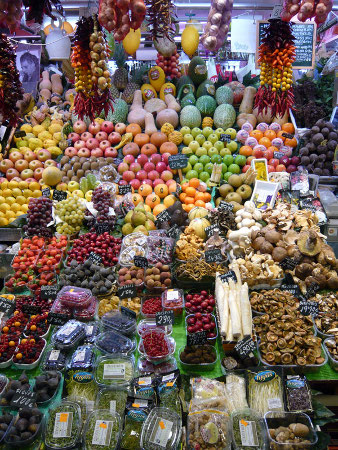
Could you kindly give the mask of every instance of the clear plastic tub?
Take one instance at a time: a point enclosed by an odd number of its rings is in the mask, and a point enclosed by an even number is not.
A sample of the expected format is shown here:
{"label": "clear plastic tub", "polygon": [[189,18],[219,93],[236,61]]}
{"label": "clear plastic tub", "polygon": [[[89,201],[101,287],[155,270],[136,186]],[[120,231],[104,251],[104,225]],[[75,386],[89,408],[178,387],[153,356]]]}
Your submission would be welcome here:
{"label": "clear plastic tub", "polygon": [[19,413],[12,422],[10,427],[4,438],[4,443],[10,448],[15,448],[20,447],[24,449],[26,449],[30,447],[30,446],[40,435],[44,425],[44,418],[42,415],[41,421],[38,425],[37,429],[31,437],[27,439],[17,440],[19,441],[13,441],[11,437],[11,431],[12,429],[16,424],[20,418]]}
{"label": "clear plastic tub", "polygon": [[42,361],[41,368],[43,371],[48,370],[57,370],[61,372],[65,370],[67,365],[67,356],[62,350],[58,349],[56,349],[53,345],[49,345],[46,350]]}
{"label": "clear plastic tub", "polygon": [[232,432],[233,446],[235,450],[245,450],[249,448],[256,448],[261,450],[268,449],[266,442],[266,433],[263,419],[252,410],[248,408],[234,411],[231,415]]}
{"label": "clear plastic tub", "polygon": [[181,289],[166,289],[162,294],[162,305],[164,310],[172,310],[174,313],[175,317],[180,316],[182,315],[184,307],[184,291]]}
{"label": "clear plastic tub", "polygon": [[[229,415],[225,412],[214,410],[204,410],[192,412],[188,415],[187,434],[187,450],[194,450],[197,448],[224,450],[231,450],[232,437],[231,434],[231,427]],[[200,446],[201,441],[205,445]]]}
{"label": "clear plastic tub", "polygon": [[84,345],[78,347],[74,352],[70,360],[68,367],[71,370],[92,370],[95,364],[95,354],[91,345]]}
{"label": "clear plastic tub", "polygon": [[[163,310],[161,296],[155,295],[145,295],[142,297],[141,312],[142,316],[145,318],[153,318],[153,320],[156,316],[156,312],[159,312]],[[156,311],[155,313],[147,313],[148,304],[151,300],[149,299],[156,299],[153,305]],[[159,306],[158,308],[155,306]]]}
{"label": "clear plastic tub", "polygon": [[76,308],[73,311],[74,318],[81,321],[89,321],[94,319],[95,318],[98,305],[98,301],[95,297],[91,297],[90,302],[88,305],[89,306]]}
{"label": "clear plastic tub", "polygon": [[136,320],[131,318],[128,316],[123,314],[117,310],[113,310],[103,315],[101,319],[102,323],[105,328],[111,329],[121,333],[127,336],[133,335],[136,329]]}
{"label": "clear plastic tub", "polygon": [[136,245],[142,247],[146,249],[147,247],[147,236],[146,236],[142,233],[138,232],[134,232],[124,237],[122,241],[122,246],[128,247]]}
{"label": "clear plastic tub", "polygon": [[2,394],[6,387],[9,381],[7,377],[4,375],[0,375],[0,395]]}
{"label": "clear plastic tub", "polygon": [[46,348],[47,343],[45,339],[41,338],[44,343],[39,356],[37,360],[34,362],[30,364],[27,364],[15,362],[15,359],[13,355],[12,361],[16,368],[24,370],[31,370],[37,367],[39,364],[43,356],[44,352]]}
{"label": "clear plastic tub", "polygon": [[[175,352],[176,346],[176,342],[174,338],[167,336],[165,332],[159,328],[155,328],[155,329],[148,331],[143,335],[141,339],[138,347],[139,353],[147,358],[150,362],[157,363],[164,362],[170,358]],[[148,353],[144,345],[144,339],[151,337],[156,341],[159,339],[159,335],[163,336],[165,342],[167,346],[167,352],[163,353],[158,356],[153,356]]]}
{"label": "clear plastic tub", "polygon": [[181,356],[182,352],[185,350],[185,346],[181,347],[179,350],[179,361],[182,367],[187,371],[192,372],[196,372],[212,370],[215,368],[219,360],[217,349],[212,345],[198,345],[192,347],[197,348],[195,347],[200,348],[204,347],[207,349],[208,353],[214,355],[214,361],[209,363],[187,363],[182,361]]}
{"label": "clear plastic tub", "polygon": [[167,408],[159,407],[154,407],[143,424],[141,436],[141,447],[145,450],[156,450],[160,449],[171,450],[176,449],[180,441],[182,429],[181,419],[177,413]]}
{"label": "clear plastic tub", "polygon": [[132,340],[124,335],[118,333],[113,330],[109,330],[98,336],[95,342],[95,345],[98,350],[104,354],[112,354],[117,353],[128,354],[134,351],[136,346],[135,340]]}
{"label": "clear plastic tub", "polygon": [[128,356],[121,354],[115,354],[117,355],[102,356],[97,359],[95,370],[95,380],[100,387],[106,387],[110,386],[115,387],[123,387],[128,386],[131,381],[134,377],[134,360],[133,356]]}
{"label": "clear plastic tub", "polygon": [[138,334],[141,338],[144,333],[145,332],[155,328],[158,328],[164,331],[169,336],[171,335],[173,330],[173,326],[172,325],[162,326],[157,326],[156,324],[156,320],[151,318],[141,320],[138,324],[137,329]]}
{"label": "clear plastic tub", "polygon": [[92,412],[87,418],[83,433],[84,433],[84,450],[97,450],[104,449],[113,450],[117,449],[121,433],[121,416],[117,413],[112,413],[106,409],[100,409]]}
{"label": "clear plastic tub", "polygon": [[51,309],[50,312],[59,313],[65,314],[69,316],[69,318],[72,318],[73,312],[73,308],[64,306],[59,299],[55,299],[55,301],[54,301]]}
{"label": "clear plastic tub", "polygon": [[323,342],[324,349],[328,359],[329,364],[334,371],[338,372],[338,359],[336,359],[332,356],[327,347],[327,343],[331,341],[335,342],[334,341],[334,338],[327,338],[329,339],[325,339],[324,344]]}
{"label": "clear plastic tub", "polygon": [[79,442],[82,428],[81,410],[79,404],[65,400],[48,410],[48,417],[44,431],[44,441],[47,448],[50,449],[64,450],[72,448]]}
{"label": "clear plastic tub", "polygon": [[79,342],[84,338],[85,334],[85,325],[78,321],[74,320],[70,320],[57,330],[52,337],[52,342],[56,347],[60,349],[64,349],[68,350],[76,347]]}
{"label": "clear plastic tub", "polygon": [[68,307],[79,308],[83,308],[88,306],[91,300],[92,294],[89,289],[81,288],[73,286],[64,286],[59,292],[57,296],[57,300],[58,298],[64,306]]}
{"label": "clear plastic tub", "polygon": [[120,253],[119,255],[118,264],[122,267],[126,267],[134,265],[134,260],[135,256],[139,256],[146,257],[147,255],[147,251],[145,248],[135,245],[136,246],[122,248]]}
{"label": "clear plastic tub", "polygon": [[15,417],[14,416],[14,415],[10,413],[9,409],[5,408],[2,408],[2,410],[0,414],[1,419],[2,417],[3,422],[0,423],[4,423],[7,425],[7,429],[5,430],[0,430],[0,444],[1,446],[5,438],[8,433],[11,426]]}
{"label": "clear plastic tub", "polygon": [[[300,412],[295,413],[293,412],[279,412],[276,418],[276,413],[269,411],[264,416],[265,425],[267,430],[267,434],[269,441],[270,449],[274,450],[295,449],[302,449],[315,448],[318,438],[310,418],[307,414]],[[291,424],[301,424],[307,427],[310,432],[304,438],[299,434],[299,437],[309,442],[294,442],[279,440],[277,442],[271,432],[279,427],[289,428],[287,427]],[[294,433],[296,437],[298,435],[297,431]]]}
{"label": "clear plastic tub", "polygon": [[[55,388],[48,388],[48,386],[44,389],[47,389],[47,394],[49,397],[48,399],[41,401],[37,398],[36,402],[38,406],[43,407],[47,406],[49,403],[55,399],[57,395],[62,384],[62,376],[61,372],[57,371],[46,371],[41,375],[50,375],[50,378],[58,378],[58,384]],[[37,383],[37,378],[34,379],[35,383],[33,389],[34,393]],[[56,375],[56,377],[53,376]],[[53,373],[56,372],[55,374]]]}
{"label": "clear plastic tub", "polygon": [[117,412],[123,419],[128,395],[128,391],[124,389],[104,388],[98,392],[95,403],[95,409],[108,409],[112,413]]}
{"label": "clear plastic tub", "polygon": [[[213,322],[215,323],[215,327],[213,332],[215,335],[215,337],[207,337],[207,342],[210,344],[215,345],[218,335],[218,330],[216,317],[212,314],[210,314],[211,317]],[[188,321],[190,318],[196,315],[196,312],[195,314],[191,314],[185,317],[186,330],[186,334],[195,334],[193,333],[189,333],[188,330],[188,325],[189,327]],[[206,316],[206,314],[202,314],[202,318]]]}
{"label": "clear plastic tub", "polygon": [[171,238],[159,236],[148,236],[147,242],[148,246],[147,258],[150,265],[156,264],[156,263],[160,262],[164,264],[170,264],[172,261],[172,257],[175,244],[175,240]]}
{"label": "clear plastic tub", "polygon": [[84,342],[85,343],[93,344],[100,333],[101,331],[99,323],[95,322],[91,322],[91,323],[86,324]]}
{"label": "clear plastic tub", "polygon": [[138,359],[137,368],[140,375],[150,374],[152,373],[162,375],[177,369],[177,359],[173,356],[163,362],[158,364],[154,364],[153,362],[147,360],[147,357],[142,356]]}

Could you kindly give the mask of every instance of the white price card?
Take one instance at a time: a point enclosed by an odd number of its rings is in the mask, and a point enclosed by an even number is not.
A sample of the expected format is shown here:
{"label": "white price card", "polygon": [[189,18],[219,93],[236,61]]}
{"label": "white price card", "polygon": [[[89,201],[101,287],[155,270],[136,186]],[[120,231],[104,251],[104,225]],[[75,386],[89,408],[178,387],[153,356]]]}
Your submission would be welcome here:
{"label": "white price card", "polygon": [[56,414],[53,435],[54,438],[66,438],[71,436],[72,423],[73,419],[73,413],[71,412],[62,412]]}
{"label": "white price card", "polygon": [[113,422],[111,421],[96,420],[95,427],[92,440],[92,444],[95,445],[109,446],[110,444],[112,430]]}
{"label": "white price card", "polygon": [[259,446],[258,439],[256,426],[256,422],[252,421],[247,421],[243,419],[242,418],[239,422],[240,433],[241,435],[241,440],[242,446],[257,447]]}
{"label": "white price card", "polygon": [[169,289],[167,292],[167,300],[177,300],[179,298],[179,294],[177,290]]}
{"label": "white price card", "polygon": [[60,350],[52,350],[48,359],[50,361],[57,361],[59,357],[60,353]]}
{"label": "white price card", "polygon": [[113,415],[116,411],[116,400],[111,400],[110,403],[110,411]]}
{"label": "white price card", "polygon": [[155,444],[161,447],[165,448],[167,445],[168,440],[171,433],[173,422],[172,422],[160,417],[158,417],[154,426],[152,433],[150,437],[150,442]]}
{"label": "white price card", "polygon": [[269,410],[278,409],[282,408],[282,403],[280,399],[281,398],[269,398],[268,401],[268,408]]}
{"label": "white price card", "polygon": [[125,379],[125,364],[105,364],[104,366],[103,379]]}

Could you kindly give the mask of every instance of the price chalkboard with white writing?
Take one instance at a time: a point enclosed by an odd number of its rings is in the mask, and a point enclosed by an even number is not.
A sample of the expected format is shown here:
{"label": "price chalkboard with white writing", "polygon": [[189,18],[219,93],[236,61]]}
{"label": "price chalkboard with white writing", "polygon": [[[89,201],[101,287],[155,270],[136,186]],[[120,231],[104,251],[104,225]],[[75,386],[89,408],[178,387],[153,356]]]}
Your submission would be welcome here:
{"label": "price chalkboard with white writing", "polygon": [[4,297],[0,297],[0,311],[7,315],[12,315],[16,307],[16,305],[15,301],[11,300],[8,299]]}
{"label": "price chalkboard with white writing", "polygon": [[252,351],[256,349],[256,345],[255,343],[250,336],[249,336],[237,342],[234,348],[238,355],[241,359],[245,359]]}
{"label": "price chalkboard with white writing", "polygon": [[156,319],[156,324],[157,326],[161,326],[172,325],[174,322],[174,312],[171,310],[166,310],[168,311],[164,311],[156,312],[155,321]]}
{"label": "price chalkboard with white writing", "polygon": [[59,287],[56,283],[56,285],[49,285],[43,286],[42,285],[41,290],[40,294],[42,300],[43,299],[49,300],[47,299],[52,299],[54,300],[56,298],[59,291]]}
{"label": "price chalkboard with white writing", "polygon": [[68,192],[55,189],[53,192],[53,200],[57,201],[61,201],[66,199],[67,197],[67,193]]}
{"label": "price chalkboard with white writing", "polygon": [[134,265],[137,267],[143,268],[147,268],[149,265],[148,259],[146,257],[140,256],[135,256],[134,259]]}
{"label": "price chalkboard with white writing", "polygon": [[170,155],[168,159],[169,167],[174,170],[175,169],[182,169],[188,166],[188,159],[187,155],[183,154],[178,154],[176,155]]}
{"label": "price chalkboard with white writing", "polygon": [[314,301],[300,301],[299,308],[300,313],[305,316],[310,315],[317,316],[319,311],[319,306],[318,302]]}
{"label": "price chalkboard with white writing", "polygon": [[66,314],[51,312],[49,312],[47,320],[48,323],[52,325],[61,326],[63,325],[71,319],[71,316],[70,316]]}
{"label": "price chalkboard with white writing", "polygon": [[119,185],[119,193],[120,195],[124,195],[128,193],[131,193],[132,191],[132,186],[130,185]]}
{"label": "price chalkboard with white writing", "polygon": [[35,407],[37,394],[36,393],[29,390],[17,389],[12,398],[10,402],[10,406],[12,407],[19,408],[23,408],[27,407],[31,408]]}
{"label": "price chalkboard with white writing", "polygon": [[130,284],[125,284],[125,285],[118,288],[118,297],[121,299],[128,298],[132,298],[136,297],[136,288],[135,284],[129,283]]}
{"label": "price chalkboard with white writing", "polygon": [[206,250],[205,253],[205,261],[208,263],[221,262],[225,259],[224,258],[219,248],[213,248],[215,249]]}
{"label": "price chalkboard with white writing", "polygon": [[187,334],[187,344],[188,346],[197,345],[203,345],[207,343],[206,331],[202,331],[191,334]]}

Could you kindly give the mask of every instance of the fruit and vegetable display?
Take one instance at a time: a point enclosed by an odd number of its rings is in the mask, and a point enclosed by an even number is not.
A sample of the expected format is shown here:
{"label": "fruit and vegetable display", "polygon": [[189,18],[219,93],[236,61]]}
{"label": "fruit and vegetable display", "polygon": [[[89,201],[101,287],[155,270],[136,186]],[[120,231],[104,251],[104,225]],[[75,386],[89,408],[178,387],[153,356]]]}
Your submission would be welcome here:
{"label": "fruit and vegetable display", "polygon": [[[41,55],[41,77],[34,92],[24,92],[15,60],[15,49],[6,34],[0,35],[0,55],[5,63],[0,69],[0,239],[15,236],[11,245],[0,245],[0,273],[5,272],[0,298],[0,447],[10,448],[158,450],[184,448],[188,450],[309,448],[324,449],[325,434],[317,428],[332,420],[333,413],[320,404],[311,388],[325,392],[338,373],[338,259],[335,254],[334,201],[328,210],[326,198],[335,196],[338,139],[336,112],[332,113],[335,57],[329,50],[311,50],[314,71],[294,72],[304,47],[292,18],[324,24],[332,8],[331,0],[284,1],[280,18],[269,19],[260,31],[255,75],[236,70],[224,74],[233,6],[232,0],[213,0],[204,24],[189,20],[183,28],[175,16],[180,7],[169,0],[100,0],[97,11],[79,19],[71,40],[71,53],[55,70],[48,41]],[[68,14],[58,0],[33,2],[23,0],[29,20],[37,26],[55,10],[62,15]],[[22,17],[21,1],[0,3],[0,23],[14,31]],[[154,60],[142,61],[149,49]]]}

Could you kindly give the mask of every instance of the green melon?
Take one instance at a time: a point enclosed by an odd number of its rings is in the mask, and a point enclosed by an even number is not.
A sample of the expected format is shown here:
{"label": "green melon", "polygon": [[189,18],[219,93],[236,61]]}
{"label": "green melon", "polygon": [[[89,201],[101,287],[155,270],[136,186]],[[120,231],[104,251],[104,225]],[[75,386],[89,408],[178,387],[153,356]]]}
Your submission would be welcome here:
{"label": "green melon", "polygon": [[[192,91],[193,92],[195,92],[195,89],[194,84],[191,79],[188,75],[184,75],[177,80],[176,85],[176,92],[179,94],[180,89],[184,86],[187,85],[191,85]],[[186,93],[189,92],[189,88],[187,92],[182,92],[181,96]],[[184,90],[187,89],[187,87],[185,87]]]}
{"label": "green melon", "polygon": [[205,61],[200,57],[196,56],[195,55],[190,62],[188,70],[188,74],[191,79],[195,85],[196,86],[200,85],[201,83],[207,79],[207,67]]}
{"label": "green melon", "polygon": [[200,112],[202,116],[202,117],[209,116],[213,116],[217,106],[216,100],[212,97],[208,95],[203,95],[197,99],[196,106]]}
{"label": "green melon", "polygon": [[216,94],[215,97],[218,105],[224,104],[228,104],[232,105],[233,103],[233,92],[231,88],[227,86],[221,86],[216,90]]}
{"label": "green melon", "polygon": [[236,114],[235,110],[232,105],[226,104],[222,104],[217,107],[215,111],[213,119],[214,119],[214,126],[217,128],[223,128],[224,130],[228,128],[232,127],[235,122],[236,118]]}
{"label": "green melon", "polygon": [[125,123],[127,118],[128,112],[128,106],[126,102],[122,99],[115,99],[113,102],[113,106],[114,110],[113,113],[110,109],[107,115],[106,120],[112,121],[114,124],[121,123]]}
{"label": "green melon", "polygon": [[189,105],[184,107],[181,111],[180,116],[180,123],[183,128],[183,126],[187,126],[190,128],[200,127],[202,119],[201,114],[197,107],[192,105]]}
{"label": "green melon", "polygon": [[196,95],[197,95],[197,99],[198,98],[204,95],[209,95],[214,97],[216,89],[214,84],[211,80],[207,79],[208,80],[203,81],[198,87]]}

